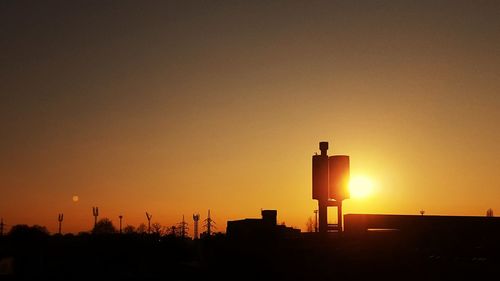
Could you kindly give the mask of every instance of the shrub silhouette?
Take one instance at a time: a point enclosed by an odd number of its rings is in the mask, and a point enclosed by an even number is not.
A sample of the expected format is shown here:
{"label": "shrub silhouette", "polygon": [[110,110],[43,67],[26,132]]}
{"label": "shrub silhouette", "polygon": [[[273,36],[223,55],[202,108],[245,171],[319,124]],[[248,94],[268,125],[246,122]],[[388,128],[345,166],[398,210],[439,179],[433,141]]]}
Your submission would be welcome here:
{"label": "shrub silhouette", "polygon": [[147,232],[147,226],[143,223],[142,223],[136,228],[136,232],[140,234],[143,234]]}
{"label": "shrub silhouette", "polygon": [[47,229],[43,226],[36,225],[30,226],[29,226],[25,224],[20,224],[18,225],[14,225],[9,232],[9,236],[14,237],[12,238],[30,239],[34,239],[43,238],[49,236],[49,233]]}
{"label": "shrub silhouette", "polygon": [[96,224],[93,230],[92,231],[93,234],[112,234],[117,232],[117,231],[111,220],[107,218],[101,218]]}
{"label": "shrub silhouette", "polygon": [[136,233],[136,229],[135,227],[131,225],[127,225],[123,230],[123,233],[128,234],[134,234]]}

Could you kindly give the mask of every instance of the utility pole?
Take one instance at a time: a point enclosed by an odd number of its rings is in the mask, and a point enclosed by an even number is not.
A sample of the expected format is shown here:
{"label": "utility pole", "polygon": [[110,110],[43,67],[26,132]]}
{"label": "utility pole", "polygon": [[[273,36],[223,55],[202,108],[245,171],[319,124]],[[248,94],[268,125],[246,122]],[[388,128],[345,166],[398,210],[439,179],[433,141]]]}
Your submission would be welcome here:
{"label": "utility pole", "polygon": [[99,213],[98,207],[92,207],[93,214],[94,218],[94,228],[96,227]]}
{"label": "utility pole", "polygon": [[193,214],[194,228],[194,239],[198,239],[199,238],[198,235],[198,222],[200,218],[200,215],[196,213],[197,214]]}
{"label": "utility pole", "polygon": [[151,221],[152,215],[147,212],[146,211],[146,215],[148,222],[148,232],[150,235],[151,231]]}
{"label": "utility pole", "polygon": [[122,234],[122,222],[123,216],[121,215],[119,215],[119,233]]}
{"label": "utility pole", "polygon": [[185,218],[183,214],[183,218],[181,224],[180,222],[181,232],[181,237],[184,238],[185,238],[187,229],[187,223],[185,222]]}
{"label": "utility pole", "polygon": [[211,219],[210,212],[210,210],[208,210],[208,215],[207,219],[204,220],[204,225],[206,229],[206,232],[207,236],[211,236],[211,234],[212,228],[216,228],[214,227],[216,226],[212,225],[216,223]]}
{"label": "utility pole", "polygon": [[59,213],[61,214],[58,214],[58,232],[60,236],[62,233],[62,225],[63,217],[63,213]]}
{"label": "utility pole", "polygon": [[316,210],[318,209],[314,210],[315,217],[314,226],[314,232],[318,232],[318,210]]}

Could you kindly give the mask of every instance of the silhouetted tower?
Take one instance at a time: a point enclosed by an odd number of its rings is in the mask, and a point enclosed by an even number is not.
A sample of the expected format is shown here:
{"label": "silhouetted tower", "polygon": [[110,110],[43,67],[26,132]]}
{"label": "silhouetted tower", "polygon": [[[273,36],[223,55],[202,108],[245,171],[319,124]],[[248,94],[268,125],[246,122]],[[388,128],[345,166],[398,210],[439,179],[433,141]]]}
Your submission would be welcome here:
{"label": "silhouetted tower", "polygon": [[197,214],[193,214],[194,228],[194,239],[198,239],[199,238],[198,235],[198,222],[200,218],[200,215],[196,213]]}
{"label": "silhouetted tower", "polygon": [[151,221],[152,215],[147,212],[145,213],[148,221],[148,233],[151,233]]}
{"label": "silhouetted tower", "polygon": [[59,213],[61,214],[58,214],[58,233],[61,234],[62,234],[62,225],[63,217],[63,213]]}
{"label": "silhouetted tower", "polygon": [[181,232],[180,234],[182,238],[185,238],[186,237],[186,233],[188,229],[187,225],[189,224],[186,221],[185,223],[185,218],[183,214],[183,218],[181,223],[179,223],[180,227],[180,232]]}
{"label": "silhouetted tower", "polygon": [[99,213],[98,207],[92,207],[93,214],[94,218],[94,228],[96,227]]}
{"label": "silhouetted tower", "polygon": [[3,236],[4,229],[4,225],[5,225],[2,217],[0,220],[0,236]]}
{"label": "silhouetted tower", "polygon": [[[327,151],[329,147],[328,142],[320,142],[319,146],[321,153],[320,155],[313,155],[312,160],[312,198],[318,200],[319,230],[320,233],[327,233],[329,229],[342,232],[342,201],[349,198],[348,184],[349,182],[349,156],[341,155],[328,156]],[[337,206],[338,223],[336,227],[328,225],[327,211],[330,206]]]}
{"label": "silhouetted tower", "polygon": [[212,228],[217,228],[214,226],[215,222],[211,219],[210,212],[210,210],[208,210],[208,215],[207,219],[204,220],[204,227],[206,228],[206,232],[207,236],[210,236],[211,234]]}
{"label": "silhouetted tower", "polygon": [[424,210],[420,210],[421,217],[422,216],[426,213],[425,212]]}
{"label": "silhouetted tower", "polygon": [[122,222],[123,216],[121,215],[119,215],[119,233],[122,234]]}

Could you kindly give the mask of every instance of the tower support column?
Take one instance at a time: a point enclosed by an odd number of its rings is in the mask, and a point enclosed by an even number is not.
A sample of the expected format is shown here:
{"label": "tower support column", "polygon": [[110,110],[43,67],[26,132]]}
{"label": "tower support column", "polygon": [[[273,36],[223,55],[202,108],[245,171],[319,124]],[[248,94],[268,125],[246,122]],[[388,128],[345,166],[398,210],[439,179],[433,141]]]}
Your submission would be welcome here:
{"label": "tower support column", "polygon": [[328,204],[322,200],[319,200],[318,203],[319,231],[321,233],[327,233],[328,231],[328,213],[327,215],[328,209]]}
{"label": "tower support column", "polygon": [[342,207],[342,201],[339,201],[337,205],[337,209],[338,223],[338,231],[339,233],[343,231],[343,224]]}

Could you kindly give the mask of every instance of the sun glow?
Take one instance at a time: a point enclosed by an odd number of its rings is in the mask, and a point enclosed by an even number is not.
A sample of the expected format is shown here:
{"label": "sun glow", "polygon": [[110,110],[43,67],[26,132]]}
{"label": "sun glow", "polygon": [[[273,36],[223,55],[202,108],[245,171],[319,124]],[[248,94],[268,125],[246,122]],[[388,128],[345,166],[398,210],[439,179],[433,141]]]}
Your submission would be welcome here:
{"label": "sun glow", "polygon": [[370,178],[363,176],[353,176],[355,177],[351,177],[349,184],[349,189],[351,197],[355,199],[360,198],[365,198],[370,196],[373,192],[373,183]]}

